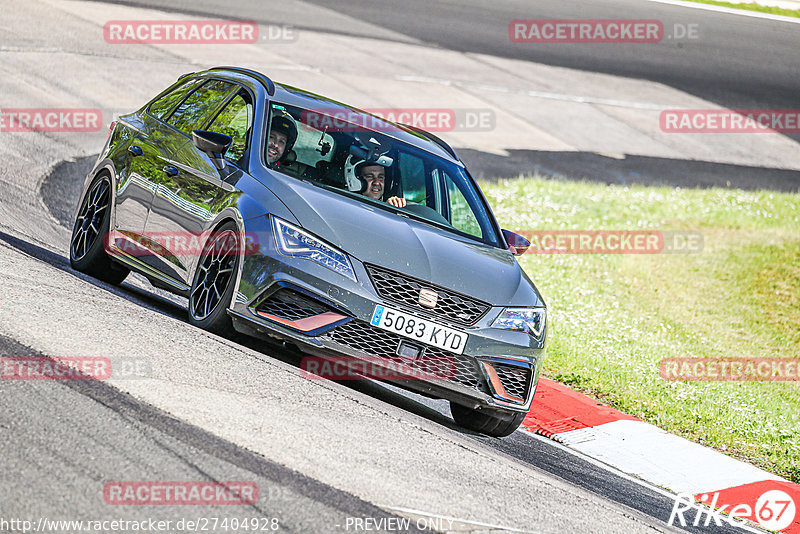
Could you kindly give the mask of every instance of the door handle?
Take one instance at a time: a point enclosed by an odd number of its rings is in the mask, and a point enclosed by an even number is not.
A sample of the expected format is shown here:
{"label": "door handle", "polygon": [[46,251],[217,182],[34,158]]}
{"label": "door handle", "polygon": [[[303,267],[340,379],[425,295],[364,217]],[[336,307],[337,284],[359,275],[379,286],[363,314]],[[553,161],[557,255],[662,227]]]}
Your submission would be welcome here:
{"label": "door handle", "polygon": [[174,177],[178,175],[179,172],[177,168],[173,166],[164,166],[162,170],[166,175],[170,177]]}
{"label": "door handle", "polygon": [[139,156],[143,155],[143,151],[139,146],[133,145],[129,147],[128,151],[134,156]]}

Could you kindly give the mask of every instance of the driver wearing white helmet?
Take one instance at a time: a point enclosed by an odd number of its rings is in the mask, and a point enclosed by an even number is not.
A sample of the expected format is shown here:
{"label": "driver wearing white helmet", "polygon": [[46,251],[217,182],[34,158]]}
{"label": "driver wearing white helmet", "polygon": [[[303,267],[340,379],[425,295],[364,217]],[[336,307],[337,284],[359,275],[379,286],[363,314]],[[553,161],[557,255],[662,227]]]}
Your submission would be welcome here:
{"label": "driver wearing white helmet", "polygon": [[392,196],[385,199],[386,189],[386,167],[377,162],[373,163],[358,159],[353,156],[349,156],[345,165],[345,176],[347,187],[350,191],[359,192],[363,195],[373,199],[386,202],[395,207],[406,207],[406,201],[403,197]]}
{"label": "driver wearing white helmet", "polygon": [[[386,171],[384,167],[380,165],[356,165],[356,174],[365,181],[367,185],[366,190],[361,194],[376,200],[383,200],[386,178]],[[384,201],[393,206],[401,208],[406,206],[406,199],[395,196],[392,196]]]}

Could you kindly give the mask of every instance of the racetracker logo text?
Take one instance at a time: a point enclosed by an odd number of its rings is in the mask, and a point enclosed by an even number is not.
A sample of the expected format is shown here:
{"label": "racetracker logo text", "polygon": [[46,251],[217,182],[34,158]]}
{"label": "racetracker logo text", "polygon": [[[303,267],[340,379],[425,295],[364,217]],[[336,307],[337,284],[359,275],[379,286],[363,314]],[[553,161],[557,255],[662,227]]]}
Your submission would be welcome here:
{"label": "racetracker logo text", "polygon": [[789,358],[666,358],[660,362],[659,371],[662,379],[670,381],[800,381],[800,359]]}
{"label": "racetracker logo text", "polygon": [[694,110],[666,110],[661,112],[659,120],[661,130],[666,133],[769,133],[773,132],[784,133],[800,133],[800,109],[739,109],[735,110],[713,109],[696,109]]}
{"label": "racetracker logo text", "polygon": [[255,254],[260,251],[257,235],[246,232],[243,243],[240,239],[234,239],[232,235],[220,234],[213,232],[198,235],[190,232],[146,232],[142,234],[113,230],[106,235],[104,245],[106,252],[111,255],[127,254],[133,256],[148,256],[152,255],[164,257],[177,256],[200,256],[205,253],[216,256],[245,255]]}
{"label": "racetracker logo text", "polygon": [[173,481],[169,482],[155,481],[116,481],[106,483],[103,490],[104,502],[109,505],[251,505],[257,503],[259,496],[259,489],[257,484],[253,482],[245,482]]}
{"label": "racetracker logo text", "polygon": [[403,381],[408,380],[451,380],[455,373],[455,361],[449,357],[431,357],[423,356],[412,362],[400,362],[392,360],[379,358],[361,358],[357,359],[345,357],[306,357],[301,360],[301,376],[311,380],[333,380],[337,381],[370,379]]}
{"label": "racetracker logo text", "polygon": [[0,359],[0,379],[5,380],[106,380],[111,376],[112,368],[110,359],[106,357],[55,357],[33,356],[5,356]]}
{"label": "racetracker logo text", "polygon": [[98,132],[102,127],[102,113],[99,109],[91,108],[1,108],[0,113],[0,132]]}
{"label": "racetracker logo text", "polygon": [[107,22],[104,26],[104,38],[107,43],[114,44],[230,44],[253,43],[258,40],[258,25],[252,21],[201,20],[115,20]]}
{"label": "racetracker logo text", "polygon": [[509,38],[513,43],[659,43],[664,37],[664,26],[660,20],[525,20],[519,19],[511,21],[508,28]]}
{"label": "racetracker logo text", "polygon": [[703,235],[699,232],[660,231],[652,230],[557,230],[550,231],[541,230],[524,230],[516,232],[530,241],[530,246],[525,253],[532,254],[646,254],[669,253],[699,253],[703,246]]}
{"label": "racetracker logo text", "polygon": [[400,129],[393,123],[409,126],[431,132],[476,131],[489,131],[494,129],[496,120],[494,111],[490,109],[470,108],[457,109],[451,108],[367,108],[364,113],[333,108],[327,109],[321,108],[303,111],[301,115],[301,123],[316,130],[347,132],[376,131],[381,132],[396,132]]}

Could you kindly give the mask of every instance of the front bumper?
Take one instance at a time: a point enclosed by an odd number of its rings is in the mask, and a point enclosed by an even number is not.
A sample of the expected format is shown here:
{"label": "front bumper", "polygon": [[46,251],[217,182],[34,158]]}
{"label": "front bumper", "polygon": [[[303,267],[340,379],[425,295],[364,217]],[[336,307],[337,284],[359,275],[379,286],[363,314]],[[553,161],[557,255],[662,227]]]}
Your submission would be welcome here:
{"label": "front bumper", "polygon": [[[268,219],[247,222],[252,233],[254,222],[258,224],[259,250],[243,257],[240,282],[229,312],[238,331],[256,337],[272,337],[295,344],[305,353],[322,358],[346,357],[368,361],[373,368],[383,367],[394,379],[387,379],[397,385],[432,397],[445,399],[473,409],[521,412],[530,409],[545,352],[545,334],[539,342],[525,333],[490,328],[491,323],[502,311],[503,307],[491,307],[470,326],[436,319],[469,335],[463,354],[459,355],[445,350],[412,342],[397,334],[373,327],[369,323],[376,305],[386,305],[419,315],[420,311],[397,300],[389,300],[379,294],[364,264],[351,257],[357,280],[353,281],[311,261],[281,255],[275,248]],[[422,378],[417,372],[403,373],[404,368],[416,371],[441,365],[444,360],[448,372]],[[401,345],[414,353],[410,358],[407,350],[401,351]]]}

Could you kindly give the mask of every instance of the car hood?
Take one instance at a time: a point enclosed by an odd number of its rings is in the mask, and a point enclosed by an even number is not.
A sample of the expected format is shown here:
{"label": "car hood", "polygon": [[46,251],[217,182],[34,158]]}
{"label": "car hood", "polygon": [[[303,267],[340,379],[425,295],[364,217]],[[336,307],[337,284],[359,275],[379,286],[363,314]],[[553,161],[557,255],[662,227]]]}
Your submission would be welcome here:
{"label": "car hood", "polygon": [[400,272],[474,297],[494,305],[515,306],[540,306],[544,304],[536,288],[508,251],[473,241],[422,222],[324,189],[305,182],[270,173],[276,179],[270,181],[269,187],[288,207],[302,227],[364,263],[370,263]]}

